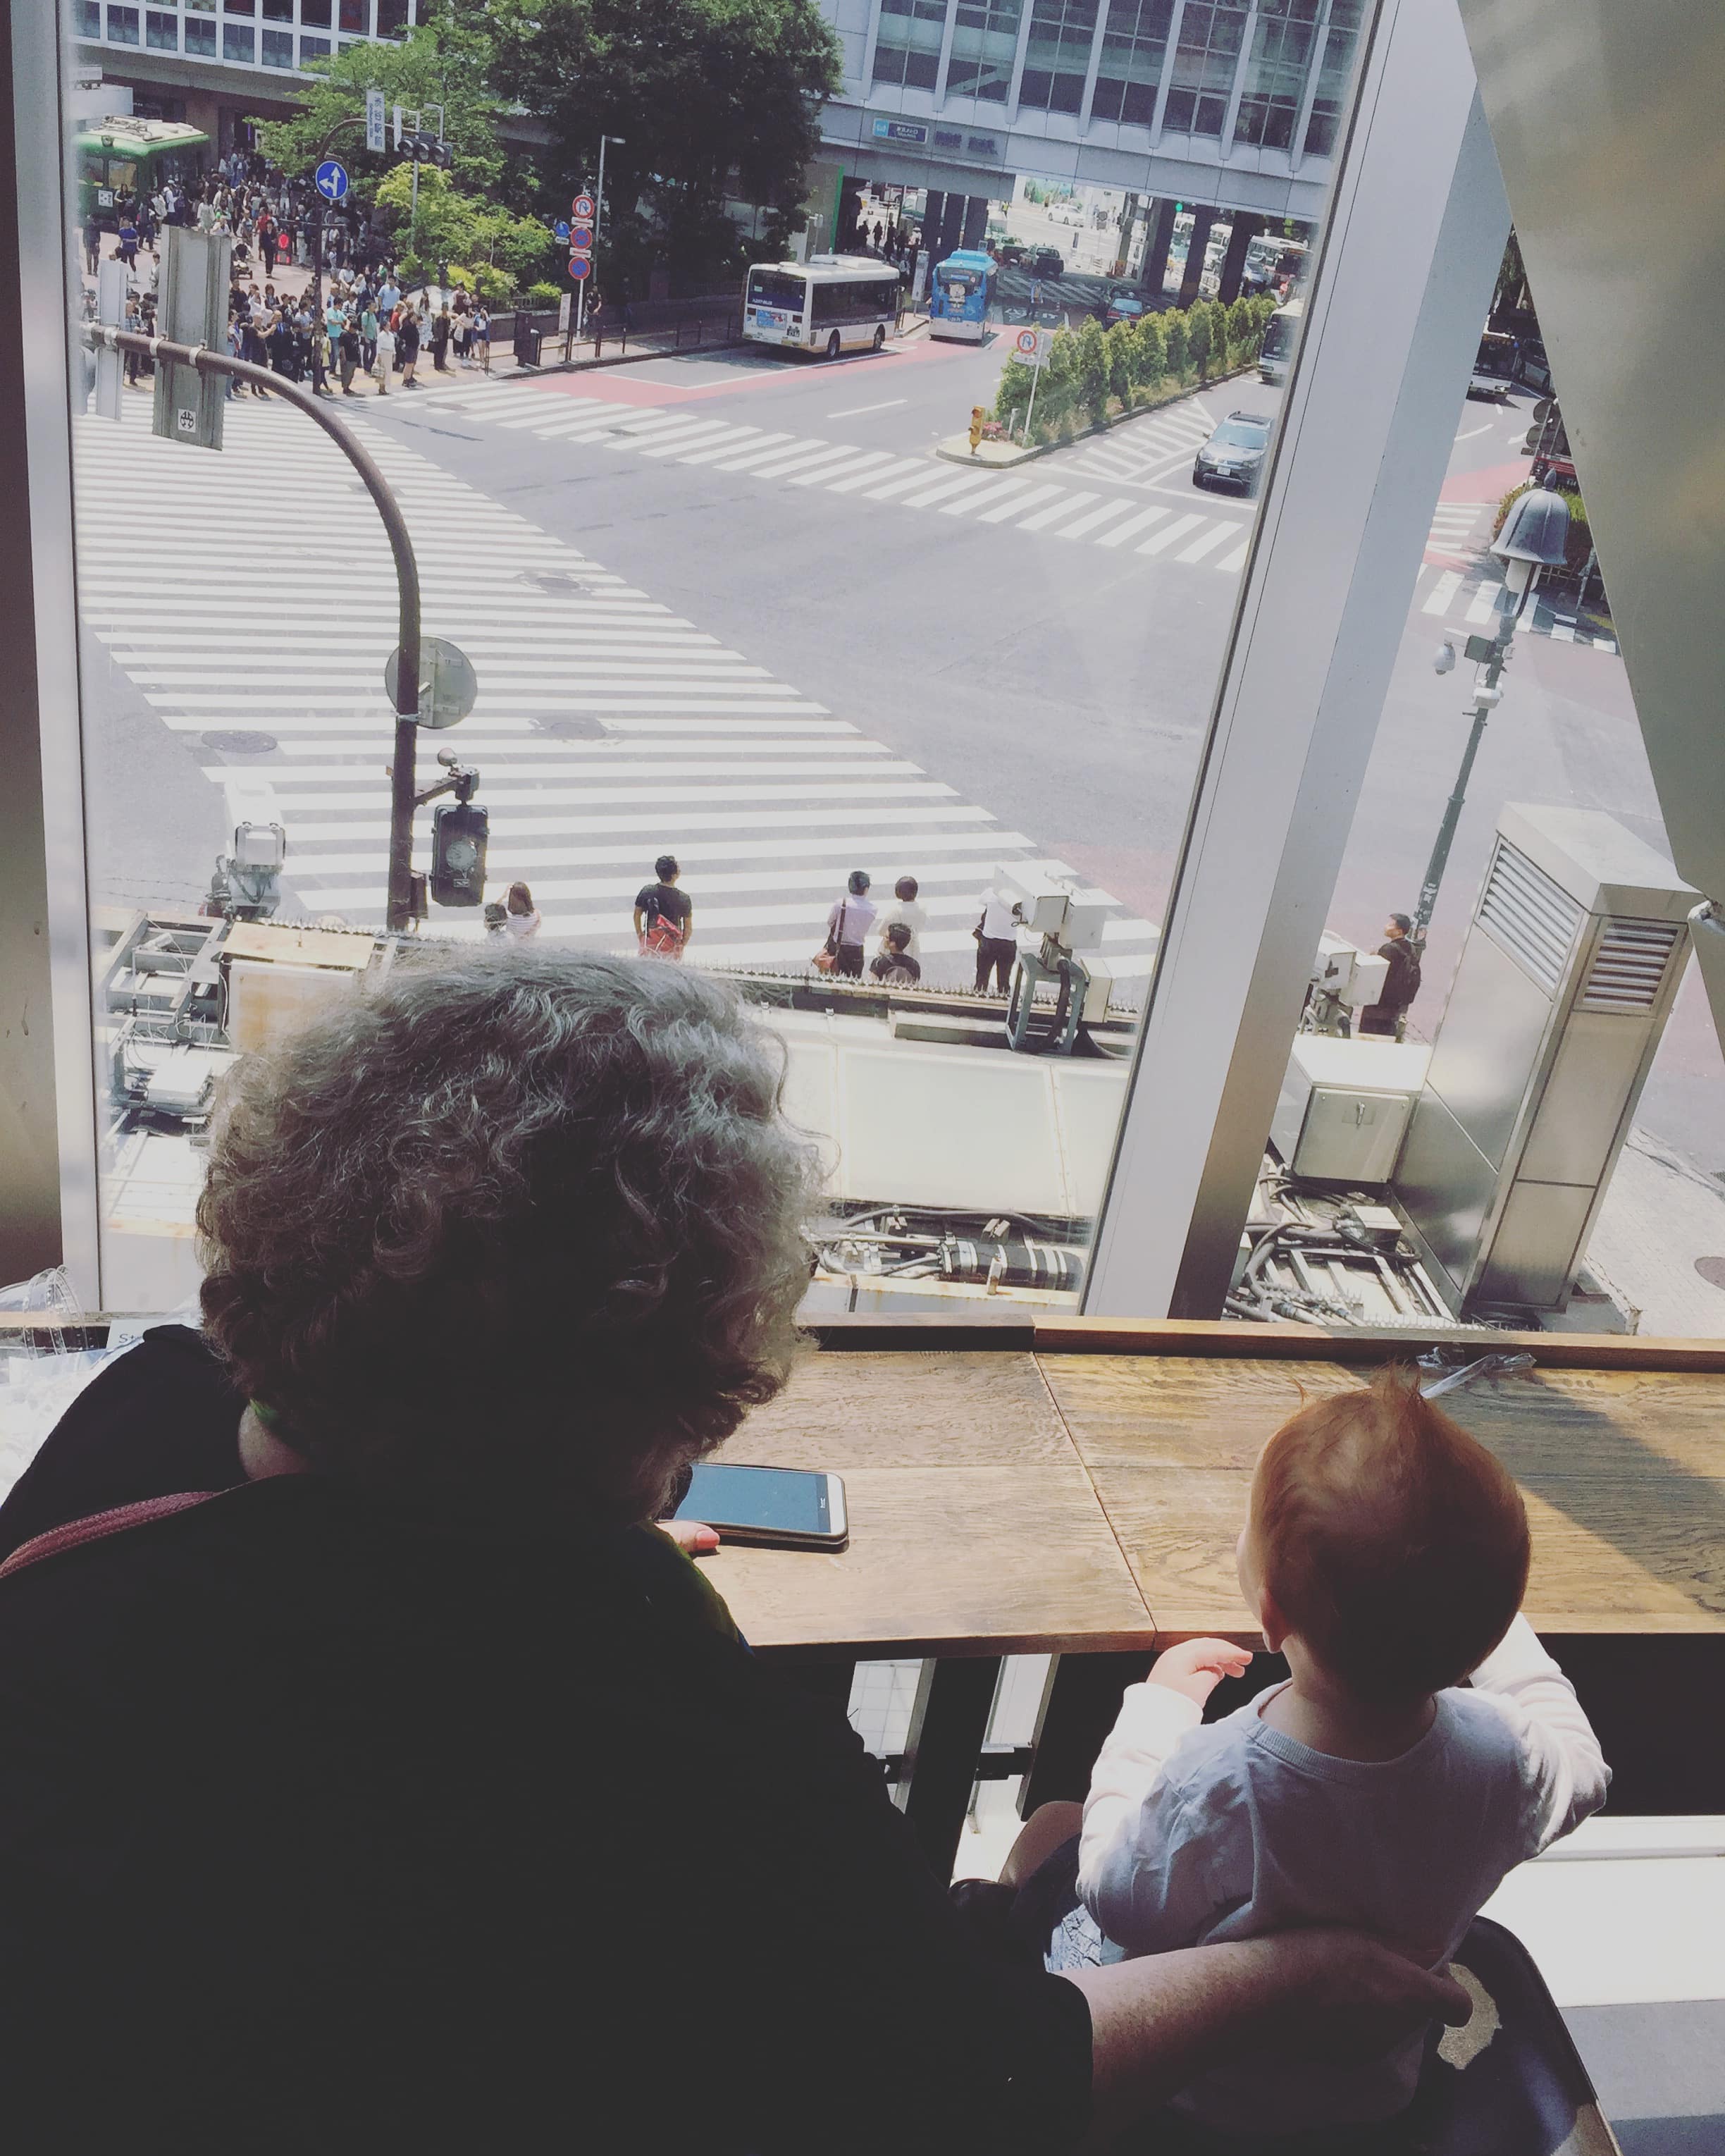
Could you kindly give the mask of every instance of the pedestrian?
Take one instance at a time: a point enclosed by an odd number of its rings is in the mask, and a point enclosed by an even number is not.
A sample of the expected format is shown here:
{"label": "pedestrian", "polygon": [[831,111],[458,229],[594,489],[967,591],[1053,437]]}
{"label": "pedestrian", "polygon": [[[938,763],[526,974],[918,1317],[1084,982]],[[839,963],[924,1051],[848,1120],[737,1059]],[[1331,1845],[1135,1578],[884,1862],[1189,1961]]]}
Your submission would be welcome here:
{"label": "pedestrian", "polygon": [[360,318],[360,332],[363,350],[363,364],[368,373],[375,367],[379,327],[379,318],[374,303],[368,300],[362,309]]}
{"label": "pedestrian", "polygon": [[138,232],[130,206],[121,213],[118,228],[117,249],[119,258],[126,266],[129,273],[136,261],[138,244]]}
{"label": "pedestrian", "polygon": [[431,338],[434,372],[447,372],[447,354],[453,331],[453,323],[449,307],[446,302],[439,309],[432,326]]}
{"label": "pedestrian", "polygon": [[265,341],[269,351],[270,367],[275,373],[286,380],[297,380],[297,341],[293,327],[286,315],[279,315]]}
{"label": "pedestrian", "polygon": [[1404,1029],[1406,1010],[1418,994],[1421,983],[1421,960],[1420,950],[1410,940],[1411,919],[1405,913],[1391,913],[1385,925],[1385,940],[1376,954],[1387,961],[1389,968],[1379,998],[1360,1012],[1359,1034],[1400,1040]]}
{"label": "pedestrian", "polygon": [[256,229],[258,244],[263,260],[266,278],[272,278],[275,269],[279,235],[279,229],[272,215],[266,210],[259,218]]}
{"label": "pedestrian", "polygon": [[542,926],[541,916],[535,906],[529,886],[525,881],[516,880],[509,886],[506,903],[506,929],[509,935],[516,939],[526,940],[536,936]]}
{"label": "pedestrian", "polygon": [[[230,311],[228,323],[227,344],[229,355],[236,360],[244,360],[245,354],[245,339],[244,326],[237,312]],[[227,377],[225,396],[230,400],[239,395],[242,386],[239,377],[231,375]]]}
{"label": "pedestrian", "polygon": [[421,339],[420,321],[417,309],[410,305],[404,308],[398,341],[401,361],[403,389],[410,389],[419,386],[414,378]]}
{"label": "pedestrian", "polygon": [[[141,335],[144,327],[140,301],[136,295],[129,293],[124,301],[123,327],[126,331]],[[127,388],[138,386],[140,354],[129,349],[124,355],[124,377]]]}
{"label": "pedestrian", "polygon": [[893,901],[882,910],[880,921],[882,951],[887,948],[886,938],[894,927],[901,925],[906,929],[909,939],[904,947],[910,956],[921,960],[921,937],[927,927],[927,911],[918,901],[919,884],[915,876],[901,876],[895,884]]}
{"label": "pedestrian", "polygon": [[311,332],[311,344],[313,394],[319,397],[333,397],[328,386],[328,375],[332,362],[332,350],[326,326],[321,322],[315,323]]}
{"label": "pedestrian", "polygon": [[485,903],[483,915],[487,940],[501,942],[511,941],[507,924],[508,916],[506,906],[503,902],[495,901]]}
{"label": "pedestrian", "polygon": [[100,259],[102,227],[93,208],[85,220],[83,230],[83,242],[89,275],[95,277],[98,271]]}
{"label": "pedestrian", "polygon": [[337,360],[341,394],[350,398],[357,394],[352,387],[353,377],[363,362],[362,341],[357,330],[350,321],[341,329],[337,345]]}
{"label": "pedestrian", "polygon": [[490,372],[490,318],[487,307],[481,302],[477,307],[474,318],[471,338],[471,348],[477,362],[486,374]]}
{"label": "pedestrian", "polygon": [[396,340],[393,332],[385,323],[379,323],[374,342],[374,353],[372,372],[377,382],[377,395],[387,395],[395,359]]}
{"label": "pedestrian", "polygon": [[909,953],[911,931],[902,921],[896,921],[888,926],[883,933],[881,951],[870,964],[870,977],[887,986],[915,986],[921,983],[922,969],[919,962]]}
{"label": "pedestrian", "polygon": [[867,872],[860,869],[850,872],[845,895],[829,909],[827,941],[822,955],[830,958],[827,970],[845,978],[861,978],[864,972],[866,939],[875,918],[877,908],[867,896],[871,880]]}
{"label": "pedestrian", "polygon": [[585,330],[593,336],[595,355],[600,351],[600,326],[604,305],[603,295],[596,290],[589,297],[585,313]]}
{"label": "pedestrian", "polygon": [[681,869],[675,855],[666,853],[656,858],[654,866],[655,881],[641,888],[634,901],[633,921],[639,953],[681,961],[692,933],[693,901],[677,887]]}
{"label": "pedestrian", "polygon": [[978,946],[973,988],[979,993],[988,992],[992,971],[999,993],[1008,993],[1011,971],[1017,955],[1016,932],[1018,922],[1017,908],[993,886],[983,895],[979,921],[972,932]]}

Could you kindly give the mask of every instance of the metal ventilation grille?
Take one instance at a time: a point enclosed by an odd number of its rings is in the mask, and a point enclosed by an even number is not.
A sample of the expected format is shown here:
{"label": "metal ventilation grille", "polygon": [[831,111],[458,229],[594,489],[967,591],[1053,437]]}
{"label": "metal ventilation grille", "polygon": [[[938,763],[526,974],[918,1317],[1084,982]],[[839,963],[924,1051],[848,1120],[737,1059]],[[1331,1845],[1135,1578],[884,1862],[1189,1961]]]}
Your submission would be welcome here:
{"label": "metal ventilation grille", "polygon": [[1548,990],[1555,989],[1568,957],[1585,910],[1517,848],[1500,838],[1477,915],[1500,944]]}
{"label": "metal ventilation grille", "polygon": [[1646,1012],[1653,1009],[1673,950],[1682,932],[1681,924],[1625,919],[1609,920],[1584,983],[1579,1004],[1582,1010],[1629,1014]]}

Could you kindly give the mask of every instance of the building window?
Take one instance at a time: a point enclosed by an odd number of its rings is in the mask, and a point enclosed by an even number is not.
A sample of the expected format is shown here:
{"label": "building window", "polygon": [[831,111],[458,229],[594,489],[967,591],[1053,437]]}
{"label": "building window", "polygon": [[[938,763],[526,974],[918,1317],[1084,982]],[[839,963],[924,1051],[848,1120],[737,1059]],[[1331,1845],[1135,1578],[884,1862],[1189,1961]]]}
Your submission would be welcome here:
{"label": "building window", "polygon": [[1219,137],[1222,132],[1247,17],[1247,7],[1232,0],[1224,4],[1202,4],[1200,0],[1189,0],[1182,18],[1163,121],[1168,129],[1200,136]]}
{"label": "building window", "polygon": [[408,25],[408,0],[377,0],[376,33],[380,38],[399,38],[404,37]]}
{"label": "building window", "polygon": [[1097,17],[1097,0],[1034,0],[1019,95],[1020,107],[1076,115],[1080,110]]}
{"label": "building window", "polygon": [[936,85],[947,0],[883,0],[871,74],[875,82],[932,90]]}
{"label": "building window", "polygon": [[98,0],[75,0],[74,21],[77,35],[98,39],[101,34],[100,9]]}
{"label": "building window", "polygon": [[370,0],[340,0],[340,29],[345,33],[356,33],[362,36],[369,36],[371,32],[370,13]]}
{"label": "building window", "polygon": [[183,0],[187,12],[197,12],[207,13],[216,13],[216,0]]}
{"label": "building window", "polygon": [[229,14],[251,16],[256,13],[256,0],[223,0],[223,12]]}
{"label": "building window", "polygon": [[136,7],[111,5],[107,9],[107,38],[111,43],[136,45],[139,43],[140,31],[139,9]]}
{"label": "building window", "polygon": [[1091,111],[1093,117],[1147,126],[1153,123],[1158,88],[1162,76],[1173,0],[1110,0]]}
{"label": "building window", "polygon": [[326,38],[311,35],[302,35],[300,43],[300,67],[304,69],[314,62],[328,57],[331,51],[331,40]]}
{"label": "building window", "polygon": [[250,28],[228,24],[223,27],[223,56],[226,60],[255,64],[255,32]]}
{"label": "building window", "polygon": [[1315,42],[1318,0],[1260,0],[1254,38],[1235,134],[1235,141],[1286,149],[1291,145]]}
{"label": "building window", "polygon": [[291,69],[295,64],[293,33],[266,29],[262,33],[262,60],[265,66]]}
{"label": "building window", "polygon": [[1317,85],[1304,145],[1307,154],[1328,156],[1333,151],[1358,44],[1363,0],[1332,0],[1326,44],[1319,69]]}
{"label": "building window", "polygon": [[151,9],[146,13],[146,43],[151,48],[172,51],[178,50],[178,19],[177,16]]}
{"label": "building window", "polygon": [[184,50],[187,56],[215,59],[217,51],[216,26],[213,21],[203,21],[187,18],[184,26]]}
{"label": "building window", "polygon": [[1014,69],[1021,12],[1020,0],[960,0],[947,81],[947,93],[1004,103],[1008,95]]}
{"label": "building window", "polygon": [[264,20],[291,23],[294,18],[294,0],[262,0],[262,14]]}
{"label": "building window", "polygon": [[331,28],[332,19],[331,0],[300,0],[300,18],[302,26],[320,28]]}

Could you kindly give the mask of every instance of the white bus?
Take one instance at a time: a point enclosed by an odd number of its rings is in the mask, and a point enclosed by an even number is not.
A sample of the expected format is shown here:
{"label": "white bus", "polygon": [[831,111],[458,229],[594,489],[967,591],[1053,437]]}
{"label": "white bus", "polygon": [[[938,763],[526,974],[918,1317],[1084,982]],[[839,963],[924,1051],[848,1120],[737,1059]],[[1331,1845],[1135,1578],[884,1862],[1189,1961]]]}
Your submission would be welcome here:
{"label": "white bus", "polygon": [[1266,383],[1277,383],[1285,379],[1296,345],[1303,318],[1304,300],[1296,296],[1276,310],[1266,328],[1259,360],[1260,379]]}
{"label": "white bus", "polygon": [[792,261],[752,266],[747,281],[744,309],[744,338],[836,358],[843,350],[880,349],[896,326],[901,299],[899,275],[876,257],[813,255],[806,264]]}

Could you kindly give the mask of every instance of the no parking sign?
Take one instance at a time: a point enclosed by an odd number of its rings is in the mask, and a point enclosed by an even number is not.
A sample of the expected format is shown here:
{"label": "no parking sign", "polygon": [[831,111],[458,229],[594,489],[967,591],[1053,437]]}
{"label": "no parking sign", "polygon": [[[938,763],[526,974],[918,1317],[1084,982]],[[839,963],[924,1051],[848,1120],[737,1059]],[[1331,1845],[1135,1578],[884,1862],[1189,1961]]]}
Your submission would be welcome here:
{"label": "no parking sign", "polygon": [[1024,327],[1014,331],[1012,356],[1027,367],[1038,369],[1045,363],[1051,341],[1051,332],[1034,327]]}

